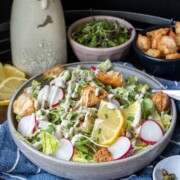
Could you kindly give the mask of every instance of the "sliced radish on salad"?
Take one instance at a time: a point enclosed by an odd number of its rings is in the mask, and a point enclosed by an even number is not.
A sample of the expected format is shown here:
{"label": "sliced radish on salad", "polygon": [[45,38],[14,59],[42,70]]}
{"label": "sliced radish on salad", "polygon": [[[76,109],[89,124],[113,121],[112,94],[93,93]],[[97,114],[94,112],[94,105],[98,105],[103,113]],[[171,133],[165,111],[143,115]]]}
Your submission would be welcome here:
{"label": "sliced radish on salad", "polygon": [[55,86],[50,86],[49,94],[48,98],[48,102],[51,107],[55,107],[59,105],[60,101],[59,103],[60,100],[64,99],[64,93],[62,89],[57,86],[53,85]]}
{"label": "sliced radish on salad", "polygon": [[94,66],[91,66],[90,70],[91,68],[91,71],[96,71],[98,69]]}
{"label": "sliced radish on salad", "polygon": [[52,156],[63,160],[69,160],[67,161],[71,160],[72,157],[74,153],[74,148],[71,142],[70,140],[69,142],[69,140],[65,138],[61,138],[60,140],[59,138],[60,145],[56,151],[52,154]]}
{"label": "sliced radish on salad", "polygon": [[33,113],[32,115],[26,116],[21,119],[20,120],[18,124],[18,132],[20,132],[21,133],[23,137],[29,137],[35,132],[37,124],[38,124],[36,118],[35,119],[35,114]]}
{"label": "sliced radish on salad", "polygon": [[131,147],[131,145],[132,147],[131,142],[127,137],[122,136],[118,138],[115,143],[108,147],[108,149],[112,155],[113,159],[116,160],[121,159],[125,157],[130,153]]}
{"label": "sliced radish on salad", "polygon": [[156,143],[157,142],[162,138],[164,133],[163,130],[159,124],[154,120],[146,120],[141,126],[140,133],[140,137],[143,142],[147,144],[151,144],[151,145]]}

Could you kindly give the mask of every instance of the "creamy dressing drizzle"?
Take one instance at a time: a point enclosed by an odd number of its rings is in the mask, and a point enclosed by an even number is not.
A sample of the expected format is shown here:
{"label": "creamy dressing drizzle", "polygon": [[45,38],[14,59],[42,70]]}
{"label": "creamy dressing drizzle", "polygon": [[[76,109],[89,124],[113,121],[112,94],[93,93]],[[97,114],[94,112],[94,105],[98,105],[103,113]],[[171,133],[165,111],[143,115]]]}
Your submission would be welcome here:
{"label": "creamy dressing drizzle", "polygon": [[109,102],[107,106],[109,109],[117,109],[117,106],[114,104],[110,102]]}
{"label": "creamy dressing drizzle", "polygon": [[80,132],[79,134],[77,134],[72,138],[71,142],[74,146],[75,144],[75,142],[81,139],[83,136]]}

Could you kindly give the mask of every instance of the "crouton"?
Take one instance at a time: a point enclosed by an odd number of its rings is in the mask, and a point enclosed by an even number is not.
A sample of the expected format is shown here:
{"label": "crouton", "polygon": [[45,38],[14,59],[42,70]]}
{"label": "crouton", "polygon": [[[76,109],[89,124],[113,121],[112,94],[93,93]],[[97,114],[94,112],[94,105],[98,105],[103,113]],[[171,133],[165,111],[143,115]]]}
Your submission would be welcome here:
{"label": "crouton", "polygon": [[171,28],[159,28],[161,29],[154,30],[147,32],[146,31],[146,36],[153,38],[158,37],[156,36],[160,36],[167,35],[169,33],[170,29]]}
{"label": "crouton", "polygon": [[170,100],[168,96],[164,93],[163,92],[160,92],[152,94],[151,98],[154,103],[155,107],[158,112],[162,112],[168,110],[170,107]]}
{"label": "crouton", "polygon": [[157,49],[148,49],[145,53],[150,56],[158,58],[160,58],[164,56],[163,52]]}
{"label": "crouton", "polygon": [[159,42],[162,36],[160,33],[159,35],[155,36],[152,40],[152,44],[151,45],[152,49],[157,49],[158,42]]}
{"label": "crouton", "polygon": [[171,27],[168,35],[173,38],[175,39],[176,37],[176,35],[172,28]]}
{"label": "crouton", "polygon": [[34,101],[32,97],[28,94],[23,93],[23,94],[20,95],[17,100],[14,101],[13,105],[13,109],[14,113],[15,113],[20,116],[26,116],[30,115],[35,112]]}
{"label": "crouton", "polygon": [[175,31],[177,35],[180,34],[180,22],[178,20],[175,24]]}
{"label": "crouton", "polygon": [[118,72],[111,71],[105,72],[100,71],[97,73],[97,77],[99,81],[106,85],[109,85],[113,87],[114,88],[118,87],[122,87],[123,85],[123,78],[122,73]]}
{"label": "crouton", "polygon": [[66,69],[60,65],[58,65],[54,67],[47,71],[43,73],[43,78],[45,78],[45,79],[50,77],[58,75],[63,71]]}
{"label": "crouton", "polygon": [[176,44],[175,39],[169,36],[162,36],[160,40],[157,45],[157,49],[158,49],[163,52],[165,53],[163,54],[169,55],[167,54],[172,54],[176,53],[178,49]]}
{"label": "crouton", "polygon": [[97,104],[102,100],[100,99],[104,99],[108,94],[105,90],[101,88],[95,87],[88,85],[84,87],[81,91],[81,97],[83,106],[91,107],[96,105]]}
{"label": "crouton", "polygon": [[177,46],[180,51],[180,34],[178,34],[177,36],[176,34],[175,41]]}
{"label": "crouton", "polygon": [[180,53],[173,53],[175,54],[170,54],[166,56],[166,59],[180,59]]}
{"label": "crouton", "polygon": [[106,147],[104,147],[100,149],[94,154],[94,160],[97,162],[106,162],[114,160],[113,159],[112,155]]}
{"label": "crouton", "polygon": [[147,37],[140,34],[139,33],[137,40],[137,44],[138,48],[142,50],[143,52],[149,50],[147,49],[151,48],[151,42],[150,38]]}

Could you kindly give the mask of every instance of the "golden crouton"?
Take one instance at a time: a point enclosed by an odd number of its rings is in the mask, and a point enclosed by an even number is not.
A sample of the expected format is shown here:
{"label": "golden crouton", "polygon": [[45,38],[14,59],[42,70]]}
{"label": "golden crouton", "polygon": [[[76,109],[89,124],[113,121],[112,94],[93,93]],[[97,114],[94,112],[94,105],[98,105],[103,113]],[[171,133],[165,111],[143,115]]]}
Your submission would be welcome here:
{"label": "golden crouton", "polygon": [[58,75],[63,71],[66,69],[60,65],[58,65],[54,67],[47,71],[43,73],[43,78],[47,78]]}
{"label": "golden crouton", "polygon": [[176,38],[176,34],[174,32],[172,28],[171,27],[168,35],[173,38],[175,39]]}
{"label": "golden crouton", "polygon": [[173,53],[175,54],[170,54],[166,56],[166,59],[180,59],[180,53]]}
{"label": "golden crouton", "polygon": [[157,49],[158,49],[163,52],[165,53],[163,54],[169,55],[167,54],[172,54],[176,53],[178,49],[176,44],[175,39],[169,36],[162,36],[160,40],[157,45]]}
{"label": "golden crouton", "polygon": [[93,86],[88,85],[84,87],[81,91],[81,97],[83,106],[85,106],[89,107],[93,106],[97,104],[102,100],[100,99],[104,99],[107,95],[107,92],[103,89],[101,88],[97,89],[97,87],[93,87]]}
{"label": "golden crouton", "polygon": [[155,36],[152,40],[152,46],[151,44],[152,48],[153,49],[157,49],[158,42],[159,42],[162,36],[162,34],[159,34]]}
{"label": "golden crouton", "polygon": [[113,159],[112,155],[106,147],[104,147],[100,149],[94,154],[94,160],[97,162],[106,162],[114,160]]}
{"label": "golden crouton", "polygon": [[180,34],[180,22],[178,20],[175,24],[175,30],[176,34]]}
{"label": "golden crouton", "polygon": [[34,101],[30,95],[23,93],[25,94],[21,94],[18,98],[13,104],[13,109],[14,113],[15,113],[20,116],[25,116],[30,115],[35,112],[34,103]]}
{"label": "golden crouton", "polygon": [[165,111],[169,109],[170,107],[170,102],[169,98],[166,94],[162,92],[157,92],[159,93],[154,93],[151,97],[151,98],[154,103],[155,107],[159,113],[160,112]]}
{"label": "golden crouton", "polygon": [[111,71],[105,72],[100,71],[97,73],[97,77],[99,81],[106,85],[110,85],[114,88],[118,87],[122,87],[123,85],[123,78],[122,73],[118,72]]}
{"label": "golden crouton", "polygon": [[167,35],[169,33],[170,29],[171,28],[159,28],[161,29],[154,30],[147,32],[146,31],[146,36],[153,38],[157,37],[155,36],[160,36]]}
{"label": "golden crouton", "polygon": [[147,55],[154,57],[159,58],[163,57],[164,54],[159,50],[157,49],[148,49],[146,52]]}
{"label": "golden crouton", "polygon": [[176,34],[175,41],[177,46],[180,51],[180,34],[178,34],[177,36]]}
{"label": "golden crouton", "polygon": [[151,41],[149,37],[144,36],[140,34],[139,33],[137,40],[137,44],[138,48],[142,50],[143,51],[147,51],[150,47],[151,49]]}

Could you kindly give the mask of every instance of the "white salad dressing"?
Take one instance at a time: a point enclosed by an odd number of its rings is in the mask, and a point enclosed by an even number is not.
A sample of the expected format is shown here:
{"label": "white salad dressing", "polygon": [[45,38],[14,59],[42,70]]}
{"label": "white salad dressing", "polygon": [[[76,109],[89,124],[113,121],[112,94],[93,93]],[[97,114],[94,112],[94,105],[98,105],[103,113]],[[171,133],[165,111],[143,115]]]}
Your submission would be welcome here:
{"label": "white salad dressing", "polygon": [[47,129],[49,125],[53,124],[51,123],[50,122],[41,120],[40,122],[39,120],[38,127],[39,128],[43,130]]}
{"label": "white salad dressing", "polygon": [[83,136],[80,132],[79,134],[77,134],[72,138],[71,142],[74,146],[75,144],[75,142],[81,139]]}
{"label": "white salad dressing", "polygon": [[114,104],[110,102],[109,102],[107,106],[109,109],[117,109],[117,106]]}
{"label": "white salad dressing", "polygon": [[75,127],[71,127],[69,130],[69,132],[66,132],[64,136],[66,137],[64,138],[71,138],[73,136],[74,128]]}
{"label": "white salad dressing", "polygon": [[28,94],[32,94],[33,92],[33,87],[28,87],[26,90],[26,91]]}
{"label": "white salad dressing", "polygon": [[66,128],[68,127],[69,121],[67,120],[61,120],[61,126],[62,126]]}
{"label": "white salad dressing", "polygon": [[95,91],[95,96],[99,96],[101,89],[102,88],[96,88]]}
{"label": "white salad dressing", "polygon": [[69,71],[65,70],[67,71],[63,71],[64,74],[62,76],[61,74],[49,83],[51,84],[49,85],[55,85],[61,88],[65,88],[66,86],[66,81],[69,75]]}

